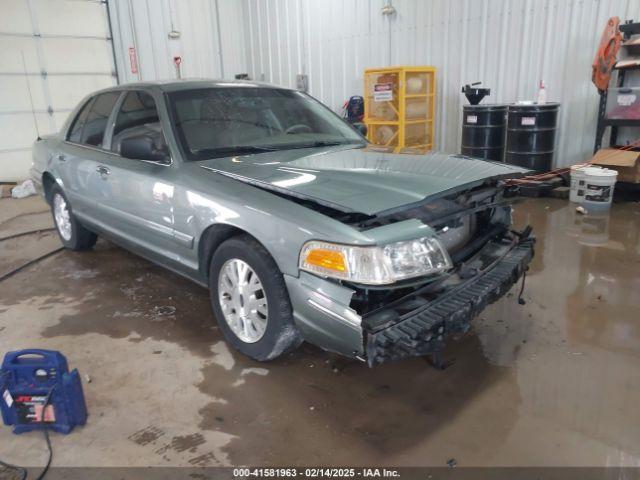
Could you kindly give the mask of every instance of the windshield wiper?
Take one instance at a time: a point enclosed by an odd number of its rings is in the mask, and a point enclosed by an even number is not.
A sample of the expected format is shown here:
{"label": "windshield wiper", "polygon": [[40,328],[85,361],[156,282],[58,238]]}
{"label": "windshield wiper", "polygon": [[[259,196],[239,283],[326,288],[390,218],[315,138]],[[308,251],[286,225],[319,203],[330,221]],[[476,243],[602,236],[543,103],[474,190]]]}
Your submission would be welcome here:
{"label": "windshield wiper", "polygon": [[357,145],[364,146],[365,142],[355,141],[342,142],[340,141],[315,141],[315,142],[295,144],[285,144],[279,145],[277,144],[265,146],[254,146],[250,145],[223,147],[219,148],[204,149],[198,150],[193,153],[201,159],[211,159],[234,155],[240,155],[269,152],[292,149],[298,149],[324,147],[346,145]]}
{"label": "windshield wiper", "polygon": [[217,158],[233,155],[240,155],[256,153],[272,152],[277,150],[275,147],[259,146],[244,145],[242,146],[234,146],[217,148],[203,149],[194,152],[197,156],[204,159]]}
{"label": "windshield wiper", "polygon": [[283,149],[300,149],[307,148],[326,147],[330,146],[353,145],[360,145],[364,146],[366,143],[359,141],[349,141],[345,142],[337,141],[314,141],[316,142],[296,144],[283,145]]}

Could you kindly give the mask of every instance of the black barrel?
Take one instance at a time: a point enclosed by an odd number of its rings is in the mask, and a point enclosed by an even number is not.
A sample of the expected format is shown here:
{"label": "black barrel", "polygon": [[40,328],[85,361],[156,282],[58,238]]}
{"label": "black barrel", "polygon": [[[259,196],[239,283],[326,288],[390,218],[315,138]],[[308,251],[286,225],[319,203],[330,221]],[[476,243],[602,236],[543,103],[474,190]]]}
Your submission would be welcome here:
{"label": "black barrel", "polygon": [[461,149],[461,153],[468,156],[498,161],[502,161],[504,151],[506,118],[507,106],[496,104],[485,104],[483,105],[464,105],[463,110],[463,119]]}
{"label": "black barrel", "polygon": [[554,146],[557,124],[557,120],[560,104],[556,102],[538,105],[520,105],[516,104],[508,106],[507,135],[505,161],[510,164],[516,165],[542,172],[551,170],[553,163]]}

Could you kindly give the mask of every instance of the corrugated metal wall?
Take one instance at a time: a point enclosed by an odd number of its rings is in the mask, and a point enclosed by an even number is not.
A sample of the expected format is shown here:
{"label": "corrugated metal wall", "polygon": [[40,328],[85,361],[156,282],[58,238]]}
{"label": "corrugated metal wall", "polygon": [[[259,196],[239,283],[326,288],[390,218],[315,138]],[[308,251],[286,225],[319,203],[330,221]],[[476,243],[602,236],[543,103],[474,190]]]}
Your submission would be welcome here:
{"label": "corrugated metal wall", "polygon": [[499,103],[536,98],[538,80],[543,79],[547,85],[547,100],[562,102],[556,158],[556,165],[568,165],[589,157],[593,147],[598,98],[596,90],[590,81],[591,63],[606,20],[615,14],[622,19],[640,19],[640,0],[391,0],[397,14],[387,17],[381,11],[387,0],[243,0],[246,58],[249,72],[253,78],[293,87],[296,73],[309,74],[310,93],[338,111],[349,95],[362,94],[364,68],[408,64],[438,67],[438,89],[436,148],[451,152],[459,152],[461,115],[464,98],[460,93],[462,84],[481,80],[493,90],[486,102]]}
{"label": "corrugated metal wall", "polygon": [[[143,80],[176,79],[176,71],[173,61],[174,56],[180,56],[182,77],[232,78],[236,74],[245,72],[244,24],[241,4],[236,0],[109,0],[109,4],[119,75],[123,83]],[[131,64],[130,49],[135,49],[137,73]],[[169,38],[170,31],[179,32],[179,38]]]}

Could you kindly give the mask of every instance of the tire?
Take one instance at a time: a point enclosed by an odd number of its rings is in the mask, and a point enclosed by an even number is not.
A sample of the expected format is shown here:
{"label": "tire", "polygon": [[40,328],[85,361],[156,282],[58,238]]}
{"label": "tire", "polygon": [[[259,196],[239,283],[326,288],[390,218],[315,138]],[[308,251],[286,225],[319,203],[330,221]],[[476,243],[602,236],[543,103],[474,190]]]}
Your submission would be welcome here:
{"label": "tire", "polygon": [[[57,185],[53,185],[51,192],[51,210],[57,233],[64,247],[68,249],[76,251],[89,249],[93,247],[97,240],[97,235],[84,227],[73,214],[72,208],[61,188]],[[66,210],[66,217],[62,210]]]}
{"label": "tire", "polygon": [[[291,305],[283,277],[274,260],[263,246],[253,238],[247,235],[242,235],[230,239],[221,244],[215,252],[209,266],[209,285],[212,308],[220,328],[227,342],[237,350],[247,356],[259,361],[270,361],[302,344],[302,338],[294,324]],[[240,291],[231,287],[233,272],[237,273],[242,263],[246,264],[252,272],[245,273],[247,281]],[[237,306],[244,314],[233,312]],[[235,291],[233,299],[227,294]],[[255,283],[256,277],[261,286],[257,287]],[[261,291],[250,291],[261,287]],[[263,304],[266,299],[266,310]],[[224,305],[221,295],[225,298]]]}

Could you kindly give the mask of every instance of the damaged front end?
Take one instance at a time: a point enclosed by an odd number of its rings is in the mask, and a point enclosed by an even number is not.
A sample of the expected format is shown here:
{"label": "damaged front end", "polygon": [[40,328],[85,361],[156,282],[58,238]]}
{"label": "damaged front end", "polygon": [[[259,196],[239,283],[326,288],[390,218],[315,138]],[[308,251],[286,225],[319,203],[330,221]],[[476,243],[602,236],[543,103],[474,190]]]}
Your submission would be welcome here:
{"label": "damaged front end", "polygon": [[441,244],[445,246],[452,260],[453,268],[444,274],[388,286],[349,285],[354,291],[350,306],[361,318],[364,356],[370,367],[408,357],[436,354],[443,350],[445,337],[465,332],[474,318],[488,305],[505,295],[525,272],[533,256],[535,239],[531,235],[530,227],[519,233],[511,230],[511,204],[514,200],[514,192],[499,183],[492,186],[485,186],[448,198],[441,198],[405,209],[401,209],[361,222],[358,227],[364,230],[383,228],[417,219],[430,227]]}
{"label": "damaged front end", "polygon": [[387,154],[349,146],[320,149],[294,149],[248,156],[209,160],[200,166],[204,169],[270,193],[319,215],[291,216],[309,223],[303,231],[309,236],[300,239],[297,268],[284,275],[296,325],[306,340],[327,350],[364,359],[372,366],[409,356],[418,356],[440,351],[447,335],[466,330],[471,320],[489,303],[498,299],[521,277],[532,257],[534,241],[528,230],[519,234],[511,231],[511,205],[519,193],[505,181],[527,174],[527,170],[508,164],[437,152],[427,155],[403,155]]}
{"label": "damaged front end", "polygon": [[524,273],[533,255],[534,238],[510,234],[498,239],[492,239],[475,255],[460,265],[443,281],[417,290],[370,312],[362,316],[362,325],[365,335],[365,352],[368,364],[372,366],[411,356],[419,356],[437,353],[443,349],[445,336],[465,332],[469,327],[469,322],[489,304],[505,295]]}

